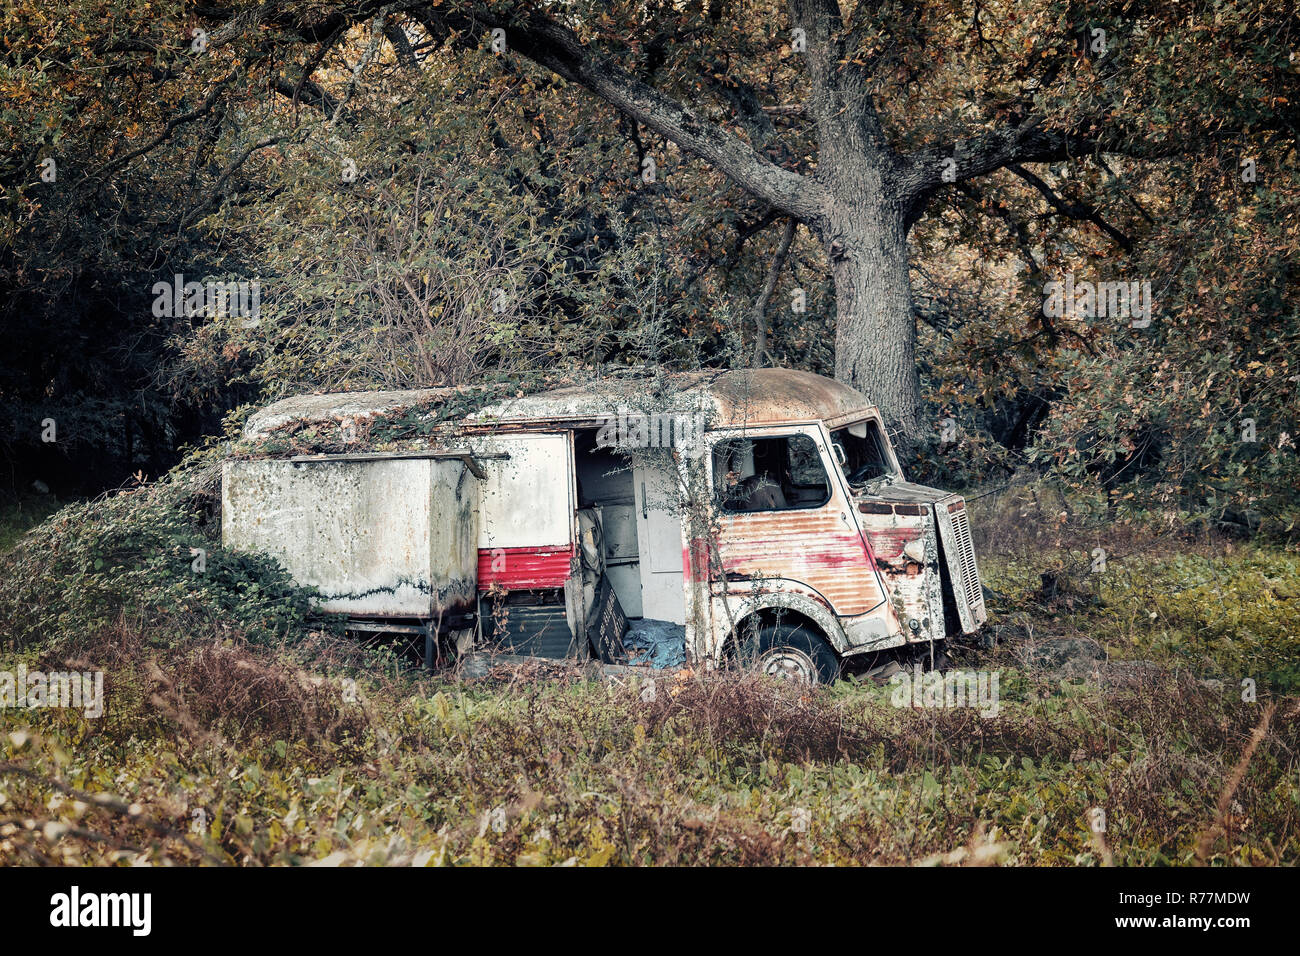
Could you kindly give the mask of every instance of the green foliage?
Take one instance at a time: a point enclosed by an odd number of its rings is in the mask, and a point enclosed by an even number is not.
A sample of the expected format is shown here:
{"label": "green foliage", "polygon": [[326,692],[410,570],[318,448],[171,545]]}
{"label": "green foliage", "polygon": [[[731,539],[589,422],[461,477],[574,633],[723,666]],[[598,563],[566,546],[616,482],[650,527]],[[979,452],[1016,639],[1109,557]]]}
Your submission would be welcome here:
{"label": "green foliage", "polygon": [[[1,780],[9,812],[36,819],[36,827],[0,844],[19,861],[18,843],[67,863],[228,862],[271,864],[536,865],[974,863],[1061,865],[1165,865],[1191,863],[1198,836],[1214,817],[1216,797],[1260,711],[1196,685],[1166,681],[1138,692],[1055,692],[1050,683],[1023,679],[992,720],[966,712],[891,707],[888,687],[846,685],[810,696],[763,679],[718,676],[659,682],[654,701],[643,699],[643,686],[517,681],[474,688],[439,682],[361,680],[351,712],[364,728],[330,743],[289,722],[215,742],[170,720],[149,731],[142,715],[110,713],[116,732],[83,736],[77,717],[35,713],[30,728],[0,741],[0,761],[17,761],[37,776]],[[1280,715],[1236,796],[1242,812],[1212,849],[1214,861],[1233,865],[1296,861],[1295,715]],[[70,800],[44,806],[42,776],[141,806],[137,817]],[[244,679],[260,679],[280,661],[241,657]],[[1089,828],[1089,813],[1106,807],[1108,827],[1100,843]],[[41,821],[77,826],[109,837],[94,843]],[[200,710],[204,691],[196,686],[174,700]],[[1150,707],[1153,691],[1166,705]]]}
{"label": "green foliage", "polygon": [[[466,683],[422,674],[306,627],[304,597],[267,564],[209,550],[207,577],[190,572],[188,548],[213,544],[201,528],[199,453],[189,477],[65,510],[27,537],[6,569],[22,602],[44,602],[44,641],[31,633],[21,658],[50,670],[70,655],[105,670],[107,710],[97,721],[68,710],[5,711],[0,760],[23,769],[0,777],[0,808],[33,826],[0,829],[0,858],[6,862],[513,865],[992,863],[1051,865],[1185,865],[1216,814],[1216,800],[1271,695],[1294,691],[1300,557],[1271,548],[1212,553],[1129,546],[1092,580],[1077,530],[1049,523],[1040,528],[981,499],[976,527],[997,535],[997,520],[1018,521],[1021,539],[1008,536],[1002,559],[980,551],[997,624],[1020,622],[1038,637],[1083,634],[1105,645],[1112,657],[1156,661],[1165,669],[1140,685],[1100,686],[1025,669],[1012,642],[991,652],[957,649],[959,667],[1000,673],[999,713],[893,707],[891,687],[850,681],[814,692],[743,675],[658,675],[653,696],[639,679],[620,685],[591,683],[577,672]],[[1294,863],[1299,857],[1295,761],[1300,735],[1294,698],[1282,698],[1270,731],[1233,798],[1238,806],[1212,848],[1212,861],[1231,864]],[[1039,593],[1044,571],[1083,578],[1068,609]],[[1236,683],[1243,674],[1259,678],[1259,703],[1243,702]],[[80,793],[111,795],[49,801],[51,779]],[[1103,841],[1088,826],[1095,806],[1108,813]]]}
{"label": "green foliage", "polygon": [[0,569],[9,583],[0,595],[1,647],[20,648],[35,644],[51,646],[86,635],[121,618],[168,621],[173,629],[168,640],[182,640],[186,630],[201,622],[218,621],[263,642],[298,633],[310,614],[310,591],[296,586],[279,564],[266,557],[222,550],[194,473],[174,475],[163,482],[64,507],[26,535],[14,549],[0,558]]}
{"label": "green foliage", "polygon": [[1218,536],[1189,537],[1176,522],[1166,522],[1163,531],[1154,530],[1148,521],[1111,515],[1101,494],[1085,500],[1044,481],[1009,493],[978,499],[972,505],[982,579],[999,596],[992,606],[1010,623],[1036,628],[1057,637],[1081,637],[1098,643],[1112,658],[1144,660],[1237,687],[1245,677],[1277,694],[1295,694],[1300,686],[1300,552],[1261,542],[1240,546]]}
{"label": "green foliage", "polygon": [[[135,471],[165,472],[177,443],[213,430],[227,407],[302,390],[471,382],[496,373],[654,361],[685,368],[749,363],[753,304],[775,250],[782,217],[671,142],[517,55],[492,56],[475,36],[456,32],[422,42],[417,69],[365,18],[311,50],[292,29],[241,30],[200,54],[182,42],[196,22],[211,27],[245,4],[193,14],[178,4],[12,3],[0,20],[0,131],[13,145],[0,158],[0,304],[11,317],[10,360],[0,370],[0,419],[16,424],[0,452],[49,484],[72,484],[112,463],[106,486]],[[1285,3],[1041,4],[983,3],[975,21],[949,4],[879,5],[846,23],[846,48],[870,57],[876,107],[896,149],[951,143],[965,133],[1022,123],[1028,110],[1055,131],[1094,117],[1082,134],[1107,148],[1030,170],[1057,202],[1010,168],[940,190],[913,231],[913,280],[921,326],[918,356],[930,424],[956,419],[964,441],[920,448],[917,474],[946,484],[996,478],[1030,458],[1076,484],[1114,489],[1126,509],[1287,533],[1295,528],[1296,452],[1282,443],[1297,417],[1295,85]],[[572,0],[547,12],[576,25],[582,43],[736,133],[785,168],[810,174],[818,156],[817,128],[803,109],[809,76],[779,30],[785,7],[772,1],[653,8]],[[822,241],[800,228],[768,309],[776,363],[833,371],[835,307]],[[1082,278],[1151,280],[1158,313],[1146,331],[1111,322],[1051,322],[1041,312],[1042,284],[1068,270]],[[153,317],[151,285],[176,273],[261,280],[264,317],[248,328],[227,316]],[[1259,448],[1226,441],[1247,417],[1257,421]],[[38,423],[49,414],[59,422],[60,445],[40,447]],[[35,164],[48,155],[60,160],[58,184],[41,182]],[[1092,29],[1110,38],[1104,58],[1088,52]],[[1257,181],[1242,182],[1241,159],[1257,162]],[[401,9],[387,25],[422,31]],[[641,179],[643,159],[656,160],[655,181]],[[435,20],[461,8],[442,3],[428,9]]]}
{"label": "green foliage", "polygon": [[20,496],[9,504],[0,506],[0,555],[14,546],[24,533],[59,509],[61,502],[53,495],[33,495]]}
{"label": "green foliage", "polygon": [[[1139,656],[1208,677],[1226,676],[1235,683],[1248,676],[1283,693],[1300,690],[1300,604],[1300,556],[1258,547],[1242,554],[1212,556],[1190,553],[1154,558],[1148,555],[1108,561],[1106,571],[1084,578],[1092,558],[1084,551],[1058,555],[1057,568],[1073,568],[1083,586],[1097,599],[1068,611],[1069,625],[1123,657]],[[1031,565],[995,557],[983,563],[989,586],[1008,592],[1017,600],[1031,600],[1041,585],[1042,562]]]}
{"label": "green foliage", "polygon": [[1296,230],[1275,208],[1282,197],[1300,189],[1293,163],[1271,173],[1271,185],[1240,194],[1219,184],[1234,173],[1231,156],[1220,156],[1212,170],[1188,170],[1191,190],[1170,197],[1167,217],[1133,274],[1150,278],[1159,304],[1149,330],[1131,330],[1116,322],[1102,330],[1098,355],[1064,352],[1059,380],[1063,394],[1054,407],[1033,458],[1048,463],[1077,489],[1100,480],[1124,511],[1158,516],[1170,513],[1247,532],[1293,535],[1300,521],[1300,462],[1295,423],[1300,417],[1300,313],[1292,295],[1296,282]]}

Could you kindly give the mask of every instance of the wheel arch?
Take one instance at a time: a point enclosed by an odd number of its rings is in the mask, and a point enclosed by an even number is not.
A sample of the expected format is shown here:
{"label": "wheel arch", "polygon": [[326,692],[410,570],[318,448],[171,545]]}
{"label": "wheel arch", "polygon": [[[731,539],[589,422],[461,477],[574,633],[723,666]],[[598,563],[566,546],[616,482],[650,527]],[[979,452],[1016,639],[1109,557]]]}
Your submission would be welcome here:
{"label": "wheel arch", "polygon": [[718,650],[719,661],[736,652],[740,636],[751,626],[765,627],[777,624],[802,627],[824,640],[837,657],[842,657],[849,646],[842,627],[832,610],[806,595],[784,592],[746,599],[734,612],[735,625]]}

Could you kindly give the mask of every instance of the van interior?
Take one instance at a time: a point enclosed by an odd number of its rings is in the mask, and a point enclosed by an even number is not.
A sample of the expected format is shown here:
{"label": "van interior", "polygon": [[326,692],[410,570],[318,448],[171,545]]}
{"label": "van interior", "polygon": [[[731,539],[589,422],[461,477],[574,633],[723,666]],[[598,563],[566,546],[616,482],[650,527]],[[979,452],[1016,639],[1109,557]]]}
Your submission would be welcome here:
{"label": "van interior", "polygon": [[815,442],[808,435],[797,435],[749,438],[727,438],[714,445],[713,458],[714,483],[720,507],[728,512],[751,512],[792,510],[821,507],[830,499],[830,483]]}
{"label": "van interior", "polygon": [[580,533],[583,539],[584,573],[590,572],[593,587],[599,590],[601,578],[606,581],[628,626],[621,642],[635,660],[637,649],[658,657],[667,643],[683,646],[685,615],[681,521],[675,470],[669,455],[633,457],[615,447],[600,447],[596,429],[575,431],[574,453]]}

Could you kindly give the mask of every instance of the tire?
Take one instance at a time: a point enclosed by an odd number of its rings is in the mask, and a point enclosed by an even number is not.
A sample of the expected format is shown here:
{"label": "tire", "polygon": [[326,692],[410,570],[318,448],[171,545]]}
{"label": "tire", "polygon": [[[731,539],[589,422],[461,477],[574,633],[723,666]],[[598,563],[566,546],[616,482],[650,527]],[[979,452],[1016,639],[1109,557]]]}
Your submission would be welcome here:
{"label": "tire", "polygon": [[812,685],[832,683],[839,676],[840,664],[832,649],[820,636],[805,628],[797,626],[766,626],[742,642],[740,649],[740,661],[743,666],[752,671]]}

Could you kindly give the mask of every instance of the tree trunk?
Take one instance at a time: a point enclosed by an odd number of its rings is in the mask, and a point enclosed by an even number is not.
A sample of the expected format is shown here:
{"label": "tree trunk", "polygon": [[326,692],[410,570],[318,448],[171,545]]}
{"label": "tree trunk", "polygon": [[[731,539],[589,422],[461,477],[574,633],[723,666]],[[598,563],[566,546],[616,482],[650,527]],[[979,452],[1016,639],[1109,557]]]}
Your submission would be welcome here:
{"label": "tree trunk", "polygon": [[753,366],[757,368],[766,365],[768,342],[768,328],[766,311],[787,257],[796,231],[797,223],[793,218],[788,218],[775,254],[768,271],[766,281],[753,308],[755,331],[755,342]]}
{"label": "tree trunk", "polygon": [[866,394],[880,409],[886,421],[904,447],[920,437],[920,387],[915,355],[916,332],[908,265],[907,230],[903,211],[887,200],[872,202],[859,196],[851,203],[835,204],[824,240],[831,266],[836,295],[836,377]]}

